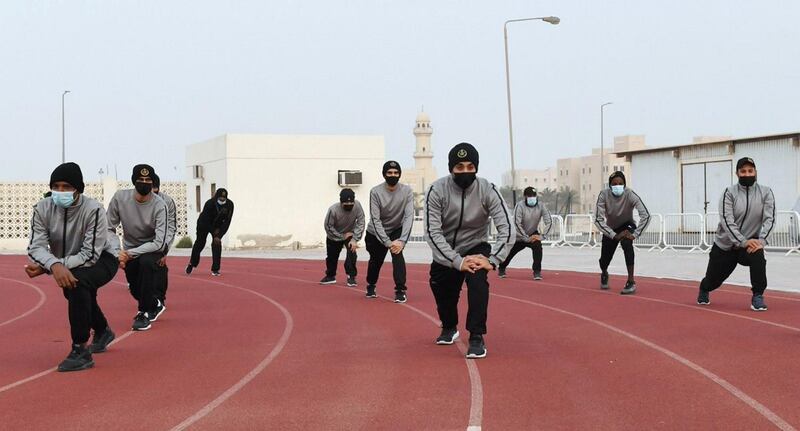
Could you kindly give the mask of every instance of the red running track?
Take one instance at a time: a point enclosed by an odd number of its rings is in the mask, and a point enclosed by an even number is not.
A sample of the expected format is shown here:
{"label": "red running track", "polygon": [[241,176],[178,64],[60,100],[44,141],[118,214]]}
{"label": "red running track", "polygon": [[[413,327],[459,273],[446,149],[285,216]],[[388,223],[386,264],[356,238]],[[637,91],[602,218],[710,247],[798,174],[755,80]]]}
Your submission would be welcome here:
{"label": "red running track", "polygon": [[[800,427],[800,295],[767,292],[768,313],[750,312],[748,291],[728,286],[712,294],[711,307],[695,306],[696,283],[639,278],[637,295],[619,296],[623,280],[612,276],[612,291],[599,291],[596,275],[545,271],[546,281],[532,282],[526,270],[509,270],[510,277],[501,281],[492,275],[487,359],[470,361],[463,358],[463,346],[438,346],[432,343],[438,333],[434,301],[427,284],[427,266],[409,265],[409,303],[393,304],[390,264],[386,265],[377,291],[385,297],[373,301],[363,297],[363,265],[360,288],[317,285],[324,264],[316,261],[224,259],[223,277],[213,278],[201,267],[190,277],[173,270],[167,310],[149,332],[128,332],[136,308],[119,273],[115,282],[101,289],[99,300],[119,338],[106,353],[95,355],[95,369],[74,373],[52,372],[70,348],[65,301],[50,277],[30,280],[23,274],[24,256],[0,256],[0,400],[0,428],[35,430],[67,429],[162,430],[366,429],[497,430],[536,429],[591,430],[648,429],[795,429]],[[169,260],[174,269],[183,268],[183,257]]]}

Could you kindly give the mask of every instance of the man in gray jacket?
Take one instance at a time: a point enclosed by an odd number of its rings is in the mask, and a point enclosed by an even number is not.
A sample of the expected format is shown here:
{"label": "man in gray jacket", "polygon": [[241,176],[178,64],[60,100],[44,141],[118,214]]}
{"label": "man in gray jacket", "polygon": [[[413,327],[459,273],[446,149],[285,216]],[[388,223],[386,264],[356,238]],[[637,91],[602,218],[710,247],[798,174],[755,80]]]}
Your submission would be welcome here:
{"label": "man in gray jacket", "polygon": [[335,284],[338,259],[342,248],[346,248],[346,259],[344,265],[347,276],[347,285],[354,288],[357,284],[356,280],[357,272],[356,264],[357,258],[356,250],[364,232],[365,224],[365,216],[362,206],[355,198],[355,194],[352,189],[346,188],[340,191],[340,202],[335,204],[330,207],[325,217],[324,227],[326,234],[326,248],[327,252],[326,263],[326,274],[319,284]]}
{"label": "man in gray jacket", "polygon": [[[503,263],[499,265],[498,274],[501,279],[506,277],[506,268],[517,253],[526,248],[532,249],[533,263],[532,267],[534,280],[542,280],[541,271],[541,266],[543,255],[542,238],[548,234],[552,227],[552,218],[544,204],[538,201],[537,190],[532,187],[526,187],[523,192],[524,198],[515,206],[514,217],[516,232],[516,242]],[[539,224],[543,221],[546,226],[544,232],[539,232]]]}
{"label": "man in gray jacket", "polygon": [[726,188],[721,199],[719,211],[720,219],[712,248],[710,252],[706,275],[700,283],[697,304],[710,305],[709,292],[721,286],[739,264],[749,266],[752,291],[751,309],[755,311],[766,311],[767,307],[764,301],[763,294],[767,287],[766,264],[764,250],[774,226],[775,218],[775,203],[773,191],[768,187],[757,183],[757,173],[755,163],[751,158],[746,157],[739,159],[736,166],[738,182]]}
{"label": "man in gray jacket", "polygon": [[370,217],[365,238],[366,248],[370,255],[368,267],[366,297],[371,298],[377,297],[375,290],[381,268],[384,262],[387,252],[391,252],[396,303],[405,303],[407,299],[406,290],[406,269],[403,250],[410,237],[414,216],[413,190],[407,185],[399,183],[402,171],[400,165],[395,161],[389,161],[384,164],[382,172],[385,182],[373,187],[370,193]]}
{"label": "man in gray jacket", "polygon": [[166,293],[168,289],[168,269],[166,257],[174,241],[177,228],[177,208],[174,199],[160,190],[160,177],[154,173],[153,176],[153,183],[152,192],[159,197],[164,200],[167,207],[167,226],[166,247],[164,255],[157,263],[164,269],[161,272],[162,279],[156,287],[161,288],[156,292],[156,296],[165,307],[166,299]]}
{"label": "man in gray jacket", "polygon": [[[484,179],[476,177],[479,163],[479,152],[469,143],[460,143],[451,149],[448,156],[451,175],[439,179],[432,184],[426,197],[425,214],[425,236],[434,256],[430,271],[430,285],[435,298],[443,330],[435,343],[446,345],[453,344],[458,337],[458,302],[462,285],[466,279],[468,293],[468,309],[466,327],[470,334],[467,358],[484,358],[487,352],[483,337],[487,331],[486,326],[489,295],[488,271],[493,270],[504,261],[513,243],[515,232],[508,209],[495,185]],[[490,246],[488,236],[491,220],[497,229],[497,240]]]}
{"label": "man in gray jacket", "polygon": [[118,190],[110,201],[108,209],[108,222],[109,235],[116,235],[117,226],[122,225],[124,249],[119,252],[119,240],[114,240],[114,247],[118,253],[120,268],[124,269],[131,293],[138,303],[138,311],[131,328],[136,331],[144,331],[150,329],[151,323],[157,320],[166,308],[157,297],[157,292],[162,291],[163,273],[164,269],[158,262],[163,258],[167,248],[167,207],[163,199],[152,192],[154,170],[150,165],[141,164],[134,167],[131,179],[136,189]]}
{"label": "man in gray jacket", "polygon": [[[609,289],[607,270],[619,244],[623,248],[626,263],[628,278],[621,294],[633,294],[636,289],[634,274],[634,252],[633,241],[641,235],[648,226],[650,219],[650,214],[639,195],[627,187],[625,175],[620,171],[615,171],[609,178],[609,188],[601,191],[598,196],[595,217],[595,224],[602,234],[601,256],[599,262],[601,273],[601,289]],[[639,225],[634,224],[633,215],[634,208],[639,212]]]}
{"label": "man in gray jacket", "polygon": [[[68,311],[72,340],[72,349],[67,358],[58,365],[58,371],[76,371],[91,368],[94,364],[92,353],[104,352],[115,337],[97,301],[97,290],[112,280],[117,272],[118,263],[107,240],[107,226],[106,213],[99,202],[83,195],[84,187],[82,172],[76,163],[63,163],[52,172],[50,179],[51,195],[38,202],[34,208],[31,225],[31,239],[28,248],[28,255],[32,263],[25,267],[26,274],[32,278],[46,273],[52,275],[68,302]],[[94,332],[93,342],[87,347],[91,328]]]}

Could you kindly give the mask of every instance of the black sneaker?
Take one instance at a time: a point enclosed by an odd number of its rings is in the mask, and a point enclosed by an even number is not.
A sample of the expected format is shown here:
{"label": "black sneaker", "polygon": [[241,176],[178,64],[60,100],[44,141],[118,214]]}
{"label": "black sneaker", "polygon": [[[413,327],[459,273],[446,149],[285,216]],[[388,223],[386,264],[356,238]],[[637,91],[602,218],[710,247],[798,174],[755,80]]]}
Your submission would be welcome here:
{"label": "black sneaker", "polygon": [[751,303],[751,309],[755,311],[767,311],[767,306],[764,301],[763,296],[764,295],[753,295]]}
{"label": "black sneaker", "polygon": [[534,272],[533,280],[539,281],[543,279],[542,278],[541,272]]}
{"label": "black sneaker", "polygon": [[322,279],[321,279],[319,283],[322,285],[329,285],[337,283],[335,277],[331,276],[326,276]]}
{"label": "black sneaker", "polygon": [[504,268],[498,268],[498,277],[501,278],[506,278],[506,269]]}
{"label": "black sneaker", "polygon": [[132,326],[132,330],[137,331],[145,331],[151,328],[151,322],[149,318],[147,313],[143,312],[139,312],[135,317]]}
{"label": "black sneaker", "polygon": [[469,347],[465,358],[474,359],[482,358],[486,357],[487,351],[483,339],[482,335],[478,334],[471,334],[469,340]]}
{"label": "black sneaker", "polygon": [[350,276],[347,279],[347,286],[350,287],[355,287],[357,286],[357,282],[355,278],[356,277]]}
{"label": "black sneaker", "polygon": [[193,270],[194,267],[190,264],[186,267],[185,271],[187,275],[191,274]]}
{"label": "black sneaker", "polygon": [[600,288],[604,290],[608,290],[609,288],[609,277],[608,273],[601,273],[600,282]]}
{"label": "black sneaker", "polygon": [[78,371],[88,369],[94,366],[94,362],[90,351],[85,346],[81,345],[73,344],[72,350],[67,357],[58,366],[58,371],[61,372]]}
{"label": "black sneaker", "polygon": [[92,353],[101,353],[106,351],[108,346],[115,338],[115,333],[108,326],[105,331],[99,334],[95,331],[92,342],[88,349]]}
{"label": "black sneaker", "polygon": [[702,305],[710,305],[710,301],[709,292],[707,292],[701,289],[700,288],[698,293],[697,300],[697,304]]}
{"label": "black sneaker", "polygon": [[436,340],[436,344],[441,345],[450,345],[454,343],[459,337],[459,331],[455,328],[447,329],[443,328],[440,335]]}
{"label": "black sneaker", "polygon": [[403,303],[407,302],[407,296],[405,291],[403,290],[396,290],[394,302],[397,303]]}
{"label": "black sneaker", "polygon": [[366,297],[369,298],[377,298],[376,289],[377,288],[373,285],[368,285],[366,289]]}
{"label": "black sneaker", "polygon": [[627,281],[624,287],[620,293],[623,295],[627,295],[635,293],[636,289],[636,285],[634,281]]}
{"label": "black sneaker", "polygon": [[157,320],[163,313],[166,309],[166,307],[164,303],[157,299],[157,305],[153,312],[147,314],[150,316],[150,321],[153,322],[157,321]]}
{"label": "black sneaker", "polygon": [[211,275],[215,277],[219,277],[220,276],[220,272],[218,271],[213,271],[212,270]]}

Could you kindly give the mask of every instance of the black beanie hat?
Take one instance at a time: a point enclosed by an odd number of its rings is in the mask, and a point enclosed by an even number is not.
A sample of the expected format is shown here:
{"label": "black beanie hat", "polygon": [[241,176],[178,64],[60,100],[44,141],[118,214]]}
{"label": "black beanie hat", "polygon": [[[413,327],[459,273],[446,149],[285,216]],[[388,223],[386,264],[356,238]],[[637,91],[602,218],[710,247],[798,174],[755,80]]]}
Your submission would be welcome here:
{"label": "black beanie hat", "polygon": [[228,191],[224,188],[218,188],[215,193],[215,198],[217,199],[221,197],[224,197],[226,200],[228,197]]}
{"label": "black beanie hat", "polygon": [[523,192],[523,195],[527,197],[532,197],[537,195],[537,191],[535,188],[528,186],[530,187],[526,187]]}
{"label": "black beanie hat", "polygon": [[382,170],[382,174],[385,178],[388,170],[393,169],[397,169],[398,173],[402,175],[402,170],[400,164],[395,161],[391,160],[386,162],[383,166]]}
{"label": "black beanie hat", "polygon": [[85,186],[83,180],[82,172],[79,166],[75,163],[71,162],[67,162],[62,164],[55,168],[50,177],[50,187],[52,188],[54,183],[60,181],[66,182],[76,189],[78,192],[83,193]]}
{"label": "black beanie hat", "polygon": [[468,143],[460,143],[451,149],[448,155],[448,163],[449,171],[452,172],[454,168],[458,163],[467,161],[474,163],[477,172],[479,164],[479,154],[475,147]]}
{"label": "black beanie hat", "polygon": [[141,177],[147,177],[152,180],[155,173],[154,169],[148,164],[138,164],[134,166],[131,179],[132,183],[135,185],[137,179]]}
{"label": "black beanie hat", "polygon": [[160,177],[156,174],[154,173],[152,174],[153,188],[157,188],[160,189]]}
{"label": "black beanie hat", "polygon": [[626,185],[626,179],[624,173],[620,171],[615,171],[615,172],[611,174],[608,181],[609,187],[611,186],[611,183],[613,179],[618,177],[622,179],[623,183],[623,185]]}
{"label": "black beanie hat", "polygon": [[340,195],[340,202],[343,203],[353,203],[355,200],[355,194],[353,190],[349,188],[345,188],[341,190]]}

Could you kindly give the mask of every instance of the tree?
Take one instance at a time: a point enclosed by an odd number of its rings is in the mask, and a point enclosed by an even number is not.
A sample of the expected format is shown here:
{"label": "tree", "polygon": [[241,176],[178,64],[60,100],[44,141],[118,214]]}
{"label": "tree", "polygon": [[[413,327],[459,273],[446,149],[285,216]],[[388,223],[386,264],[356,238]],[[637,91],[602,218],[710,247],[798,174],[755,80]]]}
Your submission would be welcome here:
{"label": "tree", "polygon": [[578,196],[577,192],[568,187],[564,187],[558,194],[557,200],[562,204],[560,209],[556,208],[556,214],[561,214],[564,218],[568,214],[572,213],[572,204],[576,202]]}

